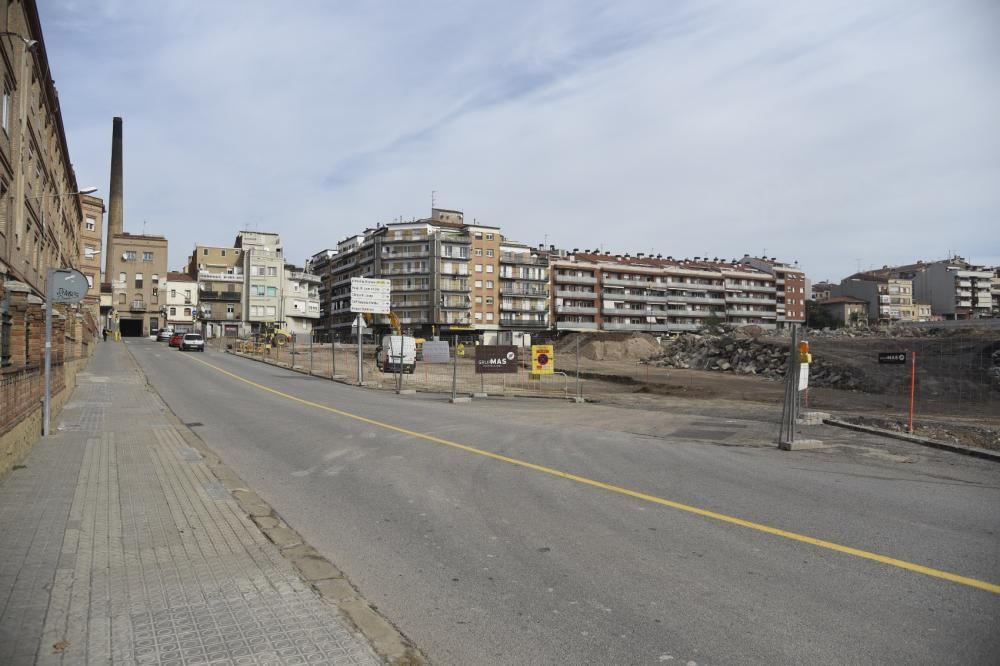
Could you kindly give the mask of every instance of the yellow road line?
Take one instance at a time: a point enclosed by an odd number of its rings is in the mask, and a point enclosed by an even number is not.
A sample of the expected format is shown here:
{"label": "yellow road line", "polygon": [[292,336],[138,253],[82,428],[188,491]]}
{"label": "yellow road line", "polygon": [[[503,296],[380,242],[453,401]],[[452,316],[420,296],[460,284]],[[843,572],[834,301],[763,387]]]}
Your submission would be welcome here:
{"label": "yellow road line", "polygon": [[515,458],[506,456],[427,434],[413,431],[291,395],[257,383],[200,359],[185,355],[185,357],[214,369],[225,375],[259,389],[286,399],[374,426],[477,455],[633,498],[795,541],[881,563],[891,566],[994,593],[1000,594],[1000,585],[855,548],[762,524],[595,480]]}

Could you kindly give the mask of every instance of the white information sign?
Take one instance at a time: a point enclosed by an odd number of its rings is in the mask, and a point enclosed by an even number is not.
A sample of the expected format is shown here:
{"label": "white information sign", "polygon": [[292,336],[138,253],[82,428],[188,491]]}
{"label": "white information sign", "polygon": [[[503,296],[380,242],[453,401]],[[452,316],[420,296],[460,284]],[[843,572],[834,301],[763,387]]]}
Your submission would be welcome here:
{"label": "white information sign", "polygon": [[809,368],[809,363],[800,363],[800,370],[798,386],[798,391],[804,390],[808,388]]}
{"label": "white information sign", "polygon": [[390,300],[391,282],[387,279],[381,279],[356,277],[351,279],[351,312],[357,313],[390,314]]}

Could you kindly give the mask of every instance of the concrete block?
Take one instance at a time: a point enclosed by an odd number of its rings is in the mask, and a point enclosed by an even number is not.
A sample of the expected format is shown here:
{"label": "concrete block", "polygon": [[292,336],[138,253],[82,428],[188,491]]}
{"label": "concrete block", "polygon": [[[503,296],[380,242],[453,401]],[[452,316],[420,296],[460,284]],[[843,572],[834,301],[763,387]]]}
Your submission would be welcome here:
{"label": "concrete block", "polygon": [[793,442],[783,442],[779,443],[779,449],[787,451],[795,451],[815,449],[825,448],[826,445],[821,440],[811,439],[797,439]]}
{"label": "concrete block", "polygon": [[402,389],[397,391],[397,394],[402,395],[415,395],[417,390],[413,389]]}
{"label": "concrete block", "polygon": [[582,397],[578,397],[574,396],[569,399],[576,404],[584,404],[586,403],[586,399]]}
{"label": "concrete block", "polygon": [[828,413],[816,411],[808,411],[804,412],[801,412],[796,422],[798,425],[822,425],[825,419],[829,419],[831,415]]}
{"label": "concrete block", "polygon": [[488,394],[484,392],[475,392],[473,393],[472,394],[472,398],[480,399],[487,398]]}
{"label": "concrete block", "polygon": [[449,402],[453,404],[459,404],[470,403],[472,399],[469,397],[462,396],[449,399]]}

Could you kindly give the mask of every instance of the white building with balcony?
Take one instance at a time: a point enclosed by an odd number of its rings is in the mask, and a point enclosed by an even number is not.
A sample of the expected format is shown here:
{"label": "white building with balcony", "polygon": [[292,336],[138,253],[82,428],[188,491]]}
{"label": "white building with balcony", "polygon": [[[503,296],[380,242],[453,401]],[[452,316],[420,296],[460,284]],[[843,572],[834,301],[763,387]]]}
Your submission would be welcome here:
{"label": "white building with balcony", "polygon": [[314,326],[318,323],[321,314],[319,289],[321,282],[320,276],[309,273],[298,267],[286,263],[284,267],[284,282],[282,293],[283,328],[297,337],[303,339],[311,339]]}
{"label": "white building with balcony", "polygon": [[187,273],[179,272],[168,272],[165,289],[166,293],[165,305],[162,306],[162,312],[166,327],[178,332],[187,332],[197,330],[196,321],[198,314],[198,282]]}

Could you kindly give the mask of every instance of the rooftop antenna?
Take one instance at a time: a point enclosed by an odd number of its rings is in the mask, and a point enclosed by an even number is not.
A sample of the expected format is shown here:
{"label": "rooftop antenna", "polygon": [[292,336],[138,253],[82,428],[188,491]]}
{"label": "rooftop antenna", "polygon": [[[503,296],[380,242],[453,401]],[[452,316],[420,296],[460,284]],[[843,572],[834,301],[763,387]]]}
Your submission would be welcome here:
{"label": "rooftop antenna", "polygon": [[433,190],[432,189],[431,196],[431,207],[432,209],[436,208],[436,196],[437,192]]}
{"label": "rooftop antenna", "polygon": [[147,220],[145,219],[143,219],[143,235],[147,234],[146,233],[146,230]]}

